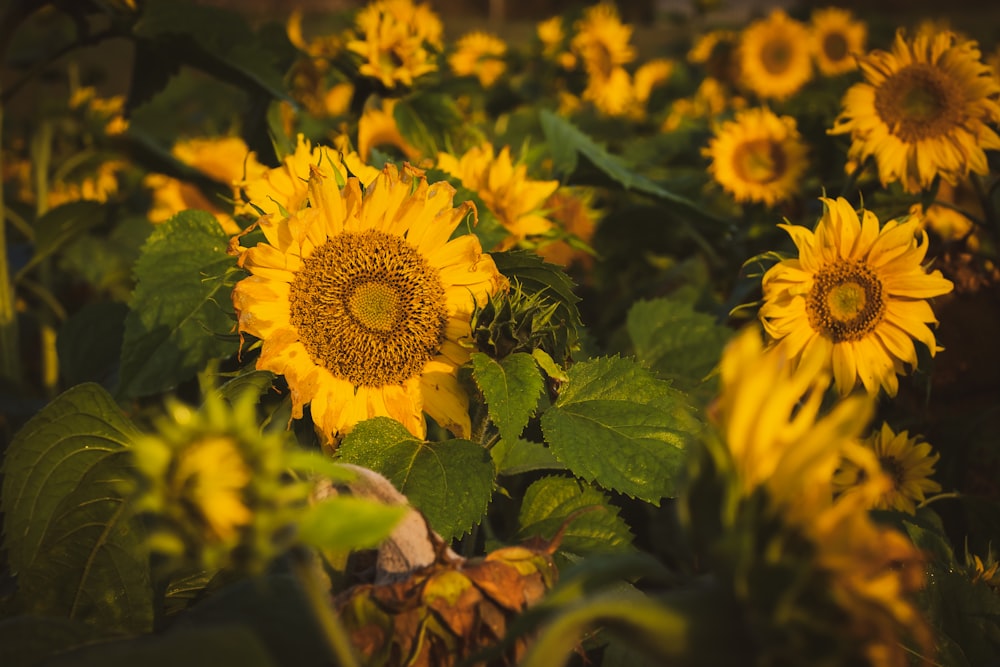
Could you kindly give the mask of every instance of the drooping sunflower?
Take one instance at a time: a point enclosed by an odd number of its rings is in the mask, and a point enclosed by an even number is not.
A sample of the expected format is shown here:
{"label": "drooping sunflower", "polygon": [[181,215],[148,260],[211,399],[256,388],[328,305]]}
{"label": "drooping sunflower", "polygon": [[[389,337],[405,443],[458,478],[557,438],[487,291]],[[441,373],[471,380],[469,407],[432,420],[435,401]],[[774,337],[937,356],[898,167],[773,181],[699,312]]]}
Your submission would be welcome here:
{"label": "drooping sunflower", "polygon": [[927,236],[913,219],[892,220],[882,226],[872,211],[863,210],[861,217],[845,199],[823,199],[825,210],[814,231],[799,225],[779,224],[791,237],[798,250],[798,257],[783,260],[767,271],[762,280],[764,302],[758,314],[774,344],[785,349],[790,358],[799,359],[808,351],[818,350],[832,365],[836,387],[841,394],[849,394],[859,381],[870,395],[883,389],[892,397],[898,392],[898,376],[918,364],[913,338],[923,343],[932,356],[937,350],[934,333],[926,324],[937,323],[927,299],[950,292],[954,286],[936,270],[929,273],[922,263],[927,252]]}
{"label": "drooping sunflower", "polygon": [[[883,423],[881,428],[862,442],[873,451],[882,470],[891,483],[883,492],[870,499],[868,506],[874,509],[893,509],[914,514],[917,504],[926,500],[926,494],[940,492],[942,486],[931,478],[934,473],[934,467],[940,456],[934,452],[930,444],[909,435],[908,431],[895,432],[887,423]],[[834,478],[835,489],[843,493],[851,493],[865,477],[865,472],[852,462],[844,462]]]}
{"label": "drooping sunflower", "polygon": [[504,57],[507,51],[507,46],[504,41],[495,35],[482,31],[473,31],[460,38],[456,43],[454,52],[449,55],[448,61],[453,73],[459,76],[475,76],[484,88],[492,86],[506,70],[506,64]]}
{"label": "drooping sunflower", "polygon": [[423,75],[437,70],[435,55],[431,49],[440,49],[442,25],[436,14],[425,4],[415,5],[409,0],[378,0],[368,4],[357,14],[355,22],[358,38],[348,41],[346,48],[362,57],[359,73],[379,80],[386,88],[393,89],[398,84],[411,87],[415,79]]}
{"label": "drooping sunflower", "polygon": [[809,31],[805,24],[790,17],[782,9],[775,9],[766,17],[752,22],[740,35],[737,56],[740,66],[740,81],[749,90],[761,98],[767,99],[784,100],[798,92],[812,77],[812,62]]}
{"label": "drooping sunflower", "polygon": [[546,199],[560,186],[557,180],[538,181],[528,178],[526,163],[515,164],[512,160],[509,147],[505,146],[497,154],[490,141],[468,149],[459,159],[449,153],[438,153],[438,167],[460,179],[463,186],[476,192],[490,210],[511,235],[505,247],[527,237],[547,233],[553,224],[541,211]]}
{"label": "drooping sunflower", "polygon": [[821,73],[827,76],[834,76],[858,69],[856,57],[862,55],[866,51],[867,25],[862,21],[856,20],[849,10],[833,7],[829,7],[813,11],[811,18],[812,46],[816,64]]}
{"label": "drooping sunflower", "polygon": [[709,171],[722,188],[731,194],[737,202],[761,202],[769,206],[788,199],[796,193],[808,164],[806,157],[807,147],[798,131],[795,119],[790,116],[779,116],[763,106],[738,111],[733,120],[722,122],[702,154],[711,159]]}
{"label": "drooping sunflower", "polygon": [[241,252],[239,264],[252,274],[234,287],[233,300],[241,334],[251,334],[264,342],[257,366],[284,376],[289,385],[295,418],[302,418],[304,405],[310,404],[312,420],[323,441],[330,446],[362,420],[386,415],[400,422],[417,438],[425,435],[424,411],[459,438],[469,436],[468,398],[457,377],[458,368],[468,360],[471,352],[458,341],[469,334],[472,311],[507,284],[489,255],[482,252],[478,239],[470,233],[448,240],[458,225],[475,208],[468,202],[453,208],[454,188],[445,182],[429,184],[421,171],[404,164],[401,172],[390,162],[363,191],[360,180],[350,176],[341,189],[329,164],[313,165],[308,182],[308,206],[284,216],[263,216],[259,223],[268,241]]}
{"label": "drooping sunflower", "polygon": [[860,162],[874,155],[882,185],[899,181],[907,192],[915,193],[930,187],[937,176],[952,183],[972,173],[988,174],[986,150],[1000,150],[1000,137],[990,125],[1000,122],[1000,84],[982,60],[977,42],[960,38],[953,32],[921,32],[909,40],[901,29],[896,35],[892,51],[876,50],[860,58],[859,64],[866,82],[854,84],[843,97],[842,110],[828,134],[851,134],[848,158]]}
{"label": "drooping sunflower", "polygon": [[398,151],[407,159],[412,161],[417,159],[420,155],[420,150],[411,144],[401,133],[395,119],[394,110],[397,100],[386,98],[379,104],[367,105],[358,122],[358,153],[361,159],[366,162],[371,158],[371,149],[380,147],[389,146]]}

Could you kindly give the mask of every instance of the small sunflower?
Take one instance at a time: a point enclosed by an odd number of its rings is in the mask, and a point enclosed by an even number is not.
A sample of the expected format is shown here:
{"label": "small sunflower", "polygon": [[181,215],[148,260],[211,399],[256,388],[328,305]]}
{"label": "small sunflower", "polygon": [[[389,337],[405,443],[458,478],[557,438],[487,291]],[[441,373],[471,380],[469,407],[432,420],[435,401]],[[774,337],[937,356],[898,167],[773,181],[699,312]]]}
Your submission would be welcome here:
{"label": "small sunflower", "polygon": [[372,148],[388,146],[396,150],[408,160],[416,160],[420,155],[420,150],[411,144],[401,133],[395,119],[394,110],[397,100],[387,98],[382,100],[380,105],[375,104],[366,106],[358,122],[358,153],[361,159],[366,162],[370,159]]}
{"label": "small sunflower", "polygon": [[834,76],[858,69],[856,57],[864,53],[867,37],[867,26],[864,22],[856,20],[849,10],[833,7],[813,11],[811,18],[811,28],[813,51],[817,66],[821,73],[827,76]]}
{"label": "small sunflower", "polygon": [[348,177],[342,189],[327,163],[312,167],[308,183],[309,207],[259,220],[267,241],[242,252],[239,264],[252,274],[234,287],[233,300],[241,334],[248,333],[264,341],[257,367],[285,376],[291,392],[294,418],[302,418],[304,405],[310,404],[312,420],[325,444],[332,445],[358,422],[379,415],[399,420],[415,437],[425,437],[424,411],[460,438],[470,435],[469,400],[457,377],[458,368],[468,360],[471,352],[458,341],[469,335],[472,312],[506,284],[490,256],[482,252],[478,239],[469,233],[449,240],[459,224],[474,209],[473,204],[451,205],[455,190],[446,182],[428,184],[421,171],[405,165],[401,173],[391,162],[365,189],[356,177]]}
{"label": "small sunflower", "polygon": [[465,35],[458,40],[455,46],[455,51],[447,58],[453,73],[459,76],[475,76],[484,88],[490,87],[502,76],[506,69],[506,63],[504,57],[507,51],[507,44],[497,36],[481,31],[475,31]]}
{"label": "small sunflower", "polygon": [[812,77],[812,67],[809,30],[803,23],[791,18],[781,9],[775,9],[765,18],[754,21],[740,35],[737,57],[741,68],[741,81],[744,86],[759,97],[768,99],[785,100],[799,91]]}
{"label": "small sunflower", "polygon": [[608,2],[602,2],[584,10],[582,18],[574,25],[576,32],[571,41],[571,50],[581,61],[586,72],[591,76],[606,78],[610,76],[613,70],[633,61],[636,55],[635,50],[630,43],[632,35],[632,27],[621,22],[616,6]]}
{"label": "small sunflower", "polygon": [[922,263],[927,251],[927,236],[913,219],[892,220],[881,227],[874,213],[863,210],[861,218],[845,199],[823,199],[825,210],[814,231],[798,225],[781,224],[798,248],[798,257],[781,261],[766,272],[762,281],[764,302],[758,314],[774,343],[784,348],[791,359],[800,359],[806,352],[817,350],[831,362],[837,389],[842,395],[852,391],[859,380],[869,394],[875,394],[881,388],[894,397],[898,389],[897,375],[918,364],[913,338],[922,342],[933,356],[937,350],[934,333],[926,324],[937,323],[927,299],[950,292],[954,286],[937,271],[928,272]]}
{"label": "small sunflower", "polygon": [[[915,437],[910,437],[907,430],[896,434],[887,423],[883,423],[881,429],[865,439],[863,444],[873,451],[885,476],[890,480],[891,484],[867,504],[870,509],[893,509],[914,514],[918,504],[926,500],[926,494],[940,492],[942,486],[930,478],[934,473],[934,467],[939,458],[929,443],[921,442]],[[852,462],[846,462],[838,471],[834,479],[835,489],[849,494],[867,474]]]}
{"label": "small sunflower", "polygon": [[767,108],[755,107],[738,112],[732,121],[722,122],[702,154],[711,159],[709,171],[718,183],[739,202],[761,202],[769,206],[788,199],[797,193],[808,163],[806,158],[807,148],[798,131],[795,119],[789,116],[778,116]]}
{"label": "small sunflower", "polygon": [[841,113],[828,133],[852,135],[848,158],[860,162],[874,155],[882,185],[899,181],[907,192],[915,193],[930,187],[937,176],[953,184],[970,173],[985,174],[989,172],[985,150],[1000,150],[1000,136],[989,126],[1000,122],[1000,83],[981,59],[978,45],[951,32],[920,32],[911,41],[899,30],[891,52],[876,50],[860,58],[859,64],[866,82],[854,84],[843,97]]}
{"label": "small sunflower", "polygon": [[459,158],[447,153],[438,153],[438,167],[459,178],[463,186],[476,192],[490,210],[511,235],[510,245],[526,237],[544,234],[552,228],[552,222],[541,212],[546,200],[560,186],[556,180],[540,181],[529,179],[527,175],[527,165],[513,163],[509,148],[505,146],[497,155],[492,143],[486,142],[470,149]]}
{"label": "small sunflower", "polygon": [[362,57],[359,73],[379,80],[386,88],[393,89],[399,84],[410,87],[418,77],[437,70],[435,55],[429,48],[440,49],[442,26],[436,14],[425,5],[415,5],[409,0],[378,0],[367,5],[356,16],[355,25],[359,38],[348,41],[346,48]]}

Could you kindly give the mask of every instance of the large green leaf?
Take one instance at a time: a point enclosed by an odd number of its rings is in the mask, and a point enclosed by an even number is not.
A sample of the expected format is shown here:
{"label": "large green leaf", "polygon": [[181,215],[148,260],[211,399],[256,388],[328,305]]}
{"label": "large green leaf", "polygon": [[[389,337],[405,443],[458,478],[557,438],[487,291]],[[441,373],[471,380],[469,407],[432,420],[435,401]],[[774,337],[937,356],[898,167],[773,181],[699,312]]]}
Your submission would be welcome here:
{"label": "large green leaf", "polygon": [[88,621],[108,631],[147,631],[152,624],[152,595],[147,564],[137,524],[129,520],[119,485],[128,473],[128,447],[138,432],[106,391],[96,384],[82,384],[60,395],[25,425],[10,444],[3,467],[2,503],[5,540],[11,569],[17,578],[19,599],[28,611]]}
{"label": "large green leaf", "polygon": [[609,497],[600,491],[577,480],[565,477],[545,477],[534,482],[525,492],[518,518],[519,528],[518,537],[524,540],[537,535],[550,540],[574,512],[587,509],[574,517],[567,527],[559,550],[580,555],[596,552],[620,551],[629,549],[632,539],[631,531],[618,514],[618,508],[611,505]]}
{"label": "large green leaf", "polygon": [[565,465],[558,461],[544,444],[518,438],[514,440],[501,440],[489,450],[498,474],[503,475],[514,475],[543,469],[556,470],[565,469]]}
{"label": "large green leaf", "polygon": [[228,357],[236,352],[236,342],[232,335],[235,323],[230,293],[237,280],[236,259],[226,253],[228,238],[214,217],[207,212],[191,210],[180,213],[156,228],[145,244],[135,268],[137,285],[129,304],[130,311],[126,321],[122,353],[120,394],[127,397],[145,396],[168,390],[194,375],[210,359]]}
{"label": "large green leaf", "polygon": [[674,386],[684,391],[691,391],[701,388],[706,382],[706,378],[717,364],[724,346],[731,334],[730,329],[717,323],[711,316],[697,311],[686,301],[664,298],[636,302],[628,312],[626,324],[638,360],[661,378],[671,380]]}
{"label": "large green leaf", "polygon": [[490,417],[497,427],[503,440],[515,441],[524,429],[535,409],[544,387],[544,382],[539,369],[533,357],[529,354],[521,352],[512,354],[498,362],[484,353],[472,353],[473,376],[484,396],[488,407]]}
{"label": "large green leaf", "polygon": [[397,421],[384,417],[378,417],[359,423],[344,440],[337,451],[342,461],[366,467],[384,476],[424,514],[434,529],[446,540],[462,535],[480,521],[491,499],[495,476],[493,464],[488,452],[481,446],[468,440],[456,439],[440,442],[426,442],[415,438]]}
{"label": "large green leaf", "polygon": [[676,478],[685,458],[685,450],[700,429],[685,396],[630,359],[605,357],[578,363],[568,369],[569,381],[563,386],[556,403],[542,415],[542,432],[554,455],[576,475],[610,489],[657,504],[661,498],[674,495]]}
{"label": "large green leaf", "polygon": [[26,265],[20,269],[18,276],[24,275],[40,262],[56,253],[68,243],[88,231],[107,222],[110,218],[113,208],[109,205],[94,201],[82,200],[67,203],[51,209],[34,223],[35,235],[35,252]]}
{"label": "large green leaf", "polygon": [[56,344],[61,372],[67,384],[72,385],[88,381],[98,382],[106,386],[112,386],[112,379],[118,366],[125,320],[128,310],[125,303],[106,301],[87,304],[62,324],[59,331]]}
{"label": "large green leaf", "polygon": [[577,170],[579,154],[583,156],[606,176],[626,189],[653,196],[667,203],[684,209],[700,218],[722,223],[693,201],[667,190],[645,176],[629,169],[618,156],[612,154],[578,129],[568,120],[544,108],[540,112],[540,122],[552,155],[555,171],[570,174]]}

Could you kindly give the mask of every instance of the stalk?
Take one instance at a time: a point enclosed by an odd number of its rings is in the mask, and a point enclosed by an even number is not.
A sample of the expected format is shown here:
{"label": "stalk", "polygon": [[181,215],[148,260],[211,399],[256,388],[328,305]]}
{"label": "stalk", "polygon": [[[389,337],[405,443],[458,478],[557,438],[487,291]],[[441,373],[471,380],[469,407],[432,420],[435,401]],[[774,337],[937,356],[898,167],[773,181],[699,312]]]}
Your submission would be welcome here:
{"label": "stalk", "polygon": [[[15,307],[13,286],[11,282],[6,243],[6,218],[3,186],[0,183],[0,377],[8,379],[18,385],[21,379],[21,370],[18,340],[18,326]],[[0,102],[0,144],[2,146],[3,106]],[[0,153],[0,170],[2,170],[2,153]]]}

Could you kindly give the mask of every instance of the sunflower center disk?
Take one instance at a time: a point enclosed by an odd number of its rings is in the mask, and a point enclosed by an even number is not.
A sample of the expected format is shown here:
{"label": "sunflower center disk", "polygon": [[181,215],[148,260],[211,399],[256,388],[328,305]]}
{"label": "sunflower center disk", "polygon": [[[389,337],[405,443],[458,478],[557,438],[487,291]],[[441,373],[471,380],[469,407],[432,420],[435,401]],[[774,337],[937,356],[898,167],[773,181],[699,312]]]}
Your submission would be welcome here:
{"label": "sunflower center disk", "polygon": [[784,171],[786,162],[781,146],[774,142],[767,140],[754,140],[745,143],[737,149],[733,167],[743,181],[762,184],[770,183],[778,179]]}
{"label": "sunflower center disk", "polygon": [[875,90],[875,110],[893,133],[902,140],[910,143],[923,139],[937,137],[948,133],[963,122],[961,107],[963,103],[962,92],[958,85],[941,71],[931,66],[923,64],[914,64],[902,69]]}
{"label": "sunflower center disk", "polygon": [[836,342],[854,341],[864,338],[881,322],[885,309],[882,284],[873,271],[860,261],[845,261],[826,267],[817,273],[814,284],[808,295],[806,308],[810,323],[813,328],[824,333]]}
{"label": "sunflower center disk", "polygon": [[359,233],[343,233],[332,238],[306,259],[290,287],[290,318],[311,358],[337,376],[357,386],[381,386],[402,383],[420,373],[424,365],[439,349],[444,337],[447,313],[445,293],[439,274],[418,251],[401,237],[374,230]]}
{"label": "sunflower center disk", "polygon": [[848,56],[848,43],[843,34],[833,32],[826,34],[823,39],[822,46],[823,52],[829,60],[836,63],[844,59]]}
{"label": "sunflower center disk", "polygon": [[899,489],[903,487],[904,481],[905,468],[901,462],[895,458],[890,456],[879,457],[879,461],[882,471],[890,477],[894,483],[895,489]]}
{"label": "sunflower center disk", "polygon": [[761,61],[767,72],[773,75],[778,75],[787,71],[791,60],[792,49],[790,44],[783,40],[776,39],[766,44],[761,55]]}

